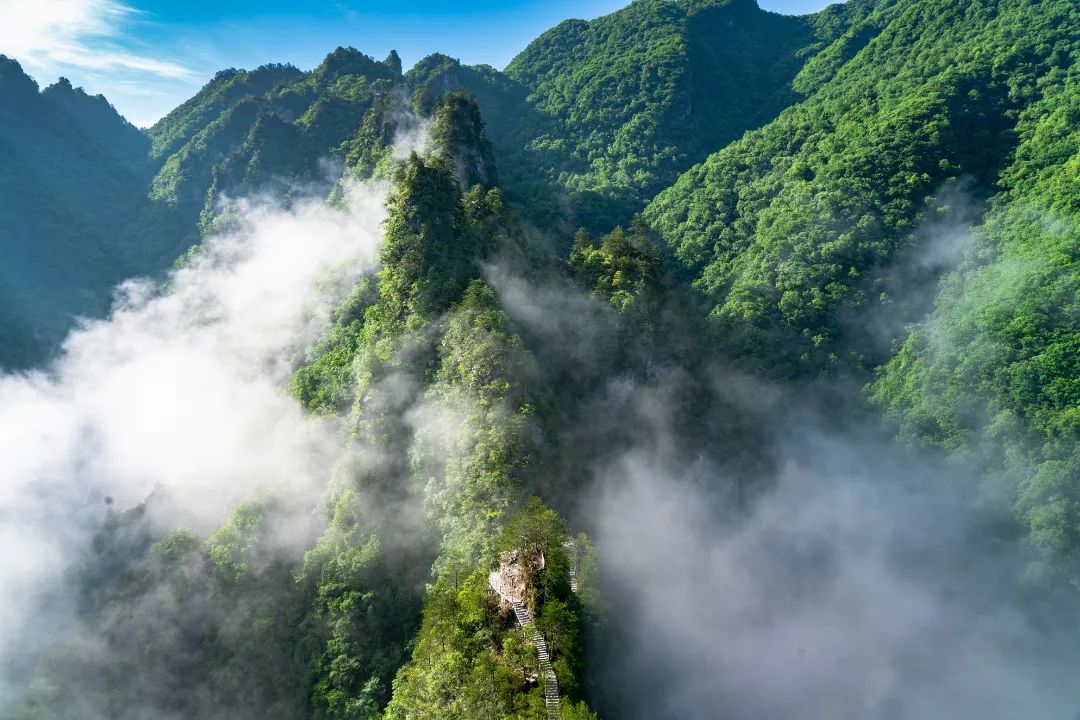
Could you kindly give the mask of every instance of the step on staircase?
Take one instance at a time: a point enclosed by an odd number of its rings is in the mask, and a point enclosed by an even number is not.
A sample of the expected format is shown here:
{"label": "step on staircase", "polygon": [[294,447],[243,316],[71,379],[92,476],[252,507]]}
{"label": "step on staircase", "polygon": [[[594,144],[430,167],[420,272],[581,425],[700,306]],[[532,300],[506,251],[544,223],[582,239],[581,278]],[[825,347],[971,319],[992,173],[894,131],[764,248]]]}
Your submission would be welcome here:
{"label": "step on staircase", "polygon": [[545,640],[540,632],[536,628],[530,613],[523,603],[519,601],[512,601],[511,606],[521,628],[529,637],[537,651],[539,663],[540,675],[542,679],[544,692],[544,700],[547,713],[547,720],[559,720],[560,714],[560,697],[557,678],[551,665],[549,651]]}
{"label": "step on staircase", "polygon": [[[540,674],[543,684],[545,706],[548,720],[560,720],[560,697],[558,681],[551,664],[549,651],[545,639],[537,629],[529,610],[521,600],[510,598],[504,598],[509,602],[520,626],[530,639],[537,651]],[[570,557],[570,569],[569,573],[571,589],[574,593],[578,592],[577,566],[578,562],[577,546],[571,541],[567,541],[564,545]]]}
{"label": "step on staircase", "polygon": [[578,554],[576,544],[572,541],[566,541],[564,546],[569,556],[570,562],[570,567],[569,574],[571,590],[576,594],[578,591]]}

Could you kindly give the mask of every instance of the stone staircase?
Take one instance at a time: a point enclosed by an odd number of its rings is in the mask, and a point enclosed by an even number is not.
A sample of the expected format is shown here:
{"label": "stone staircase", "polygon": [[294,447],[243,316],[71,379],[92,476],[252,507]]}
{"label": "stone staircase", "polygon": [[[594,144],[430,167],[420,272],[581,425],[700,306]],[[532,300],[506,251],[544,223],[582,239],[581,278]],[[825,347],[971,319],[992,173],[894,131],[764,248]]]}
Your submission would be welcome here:
{"label": "stone staircase", "polygon": [[570,567],[569,574],[571,590],[576,594],[578,591],[578,578],[577,574],[578,566],[578,556],[576,544],[572,541],[567,541],[564,544],[570,558]]}
{"label": "stone staircase", "polygon": [[523,603],[515,600],[510,602],[512,609],[523,631],[527,633],[537,651],[539,663],[540,675],[543,684],[544,698],[547,715],[547,720],[559,720],[560,714],[560,696],[557,678],[551,665],[549,651],[545,640],[540,632],[536,628],[530,613]]}
{"label": "stone staircase", "polygon": [[[509,591],[500,591],[499,573],[492,573],[489,579],[493,587],[511,606],[515,616],[523,632],[527,634],[537,651],[539,664],[539,673],[542,683],[547,720],[560,720],[560,697],[558,681],[550,661],[550,653],[545,639],[537,629],[528,609],[519,597],[513,597]],[[578,557],[577,548],[573,541],[567,541],[564,545],[570,557],[570,569],[569,573],[571,589],[574,593],[578,593]]]}

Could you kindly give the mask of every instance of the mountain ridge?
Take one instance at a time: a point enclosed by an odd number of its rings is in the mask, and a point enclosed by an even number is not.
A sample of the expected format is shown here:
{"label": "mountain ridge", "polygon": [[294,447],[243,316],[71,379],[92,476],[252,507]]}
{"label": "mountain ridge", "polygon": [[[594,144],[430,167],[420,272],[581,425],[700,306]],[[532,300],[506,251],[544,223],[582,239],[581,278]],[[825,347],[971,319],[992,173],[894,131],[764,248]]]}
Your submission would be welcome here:
{"label": "mountain ridge", "polygon": [[[135,508],[108,508],[62,588],[81,604],[31,676],[17,719],[168,717],[356,720],[713,717],[879,718],[1051,716],[1073,712],[1080,576],[1080,184],[1080,12],[1070,0],[853,0],[801,18],[766,13],[752,0],[642,0],[593,21],[567,20],[537,38],[502,71],[434,53],[404,72],[396,52],[381,61],[343,46],[308,73],[286,65],[224,71],[137,140],[102,104],[62,82],[43,91],[0,59],[0,88],[15,108],[84,109],[84,146],[119,146],[120,190],[139,189],[114,238],[76,248],[71,267],[89,263],[156,274],[179,257],[172,280],[197,278],[217,262],[215,239],[249,223],[248,198],[264,196],[298,242],[310,241],[298,216],[351,218],[351,232],[378,235],[377,257],[352,277],[335,268],[317,281],[336,301],[311,339],[273,359],[273,388],[330,457],[314,488],[276,487],[251,494],[212,525],[191,530],[163,489]],[[489,574],[509,557],[543,559],[521,564],[521,607],[508,608],[492,590]],[[384,199],[385,214],[351,215],[351,203],[367,191]],[[16,304],[0,328],[16,338],[36,325]],[[199,306],[193,326],[225,322]],[[82,229],[58,202],[56,223]],[[533,643],[517,622],[528,610]],[[263,417],[242,435],[266,433]],[[227,466],[224,485],[245,474]],[[231,399],[227,382],[209,391]]]}

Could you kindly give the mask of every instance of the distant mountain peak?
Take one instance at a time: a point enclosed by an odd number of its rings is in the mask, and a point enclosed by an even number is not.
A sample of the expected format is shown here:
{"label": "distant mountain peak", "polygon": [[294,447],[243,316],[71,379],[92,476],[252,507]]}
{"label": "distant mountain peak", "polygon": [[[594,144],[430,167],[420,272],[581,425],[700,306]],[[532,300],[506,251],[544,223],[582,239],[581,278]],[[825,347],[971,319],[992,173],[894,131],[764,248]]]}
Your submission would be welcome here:
{"label": "distant mountain peak", "polygon": [[36,96],[39,91],[39,86],[33,78],[26,74],[19,62],[14,59],[4,55],[0,55],[0,98],[8,100],[21,96]]}

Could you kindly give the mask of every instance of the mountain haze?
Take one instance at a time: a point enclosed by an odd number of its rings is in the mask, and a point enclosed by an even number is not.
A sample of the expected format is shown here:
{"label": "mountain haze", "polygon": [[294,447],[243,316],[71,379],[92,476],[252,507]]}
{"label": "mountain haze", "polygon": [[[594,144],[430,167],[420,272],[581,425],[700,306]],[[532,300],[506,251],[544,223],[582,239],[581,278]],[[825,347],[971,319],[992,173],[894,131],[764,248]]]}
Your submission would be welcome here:
{"label": "mountain haze", "polygon": [[[286,65],[268,65],[252,71],[222,70],[203,90],[144,132],[151,149],[140,146],[131,158],[131,139],[105,146],[105,152],[120,152],[120,167],[136,163],[135,177],[122,172],[94,185],[101,195],[91,207],[117,211],[119,220],[98,219],[111,235],[107,242],[123,269],[111,275],[89,275],[74,282],[87,300],[56,309],[47,320],[57,328],[48,342],[22,351],[23,338],[13,338],[8,365],[21,366],[46,355],[75,314],[100,315],[108,305],[111,286],[123,277],[160,272],[199,239],[198,221],[223,194],[249,192],[268,183],[331,182],[361,121],[380,93],[397,92],[426,105],[450,89],[471,92],[486,110],[487,127],[504,173],[503,183],[510,201],[521,205],[536,223],[558,223],[568,232],[581,223],[597,232],[626,221],[680,172],[746,131],[772,118],[796,97],[790,86],[807,47],[820,43],[809,20],[762,12],[753,1],[675,3],[643,1],[592,22],[567,21],[536,40],[502,72],[489,67],[468,67],[440,54],[421,59],[403,78],[397,54],[380,63],[353,49],[339,48],[308,74]],[[18,128],[9,127],[12,142],[25,139]],[[22,173],[9,180],[13,190]]]}
{"label": "mountain haze", "polygon": [[537,38],[502,71],[433,53],[405,71],[396,52],[381,60],[341,46],[310,72],[286,65],[222,70],[193,97],[144,132],[64,79],[42,91],[12,59],[0,58],[0,365],[27,372],[0,374],[0,454],[11,459],[0,495],[0,580],[8,621],[0,632],[0,716],[21,719],[313,718],[317,720],[755,718],[1075,718],[1080,609],[1080,196],[1075,173],[1080,157],[1080,11],[1071,0],[851,0],[799,18],[762,11],[753,0],[639,0],[595,21],[566,20]]}
{"label": "mountain haze", "polygon": [[123,249],[113,231],[138,208],[138,198],[152,170],[146,154],[150,144],[139,130],[123,120],[101,95],[93,98],[63,79],[42,91],[14,60],[0,56],[0,187],[0,254],[0,292],[3,320],[0,324],[4,365],[24,365],[47,355],[61,340],[69,327],[71,314],[101,315],[109,308],[109,288],[132,273],[119,261]]}

